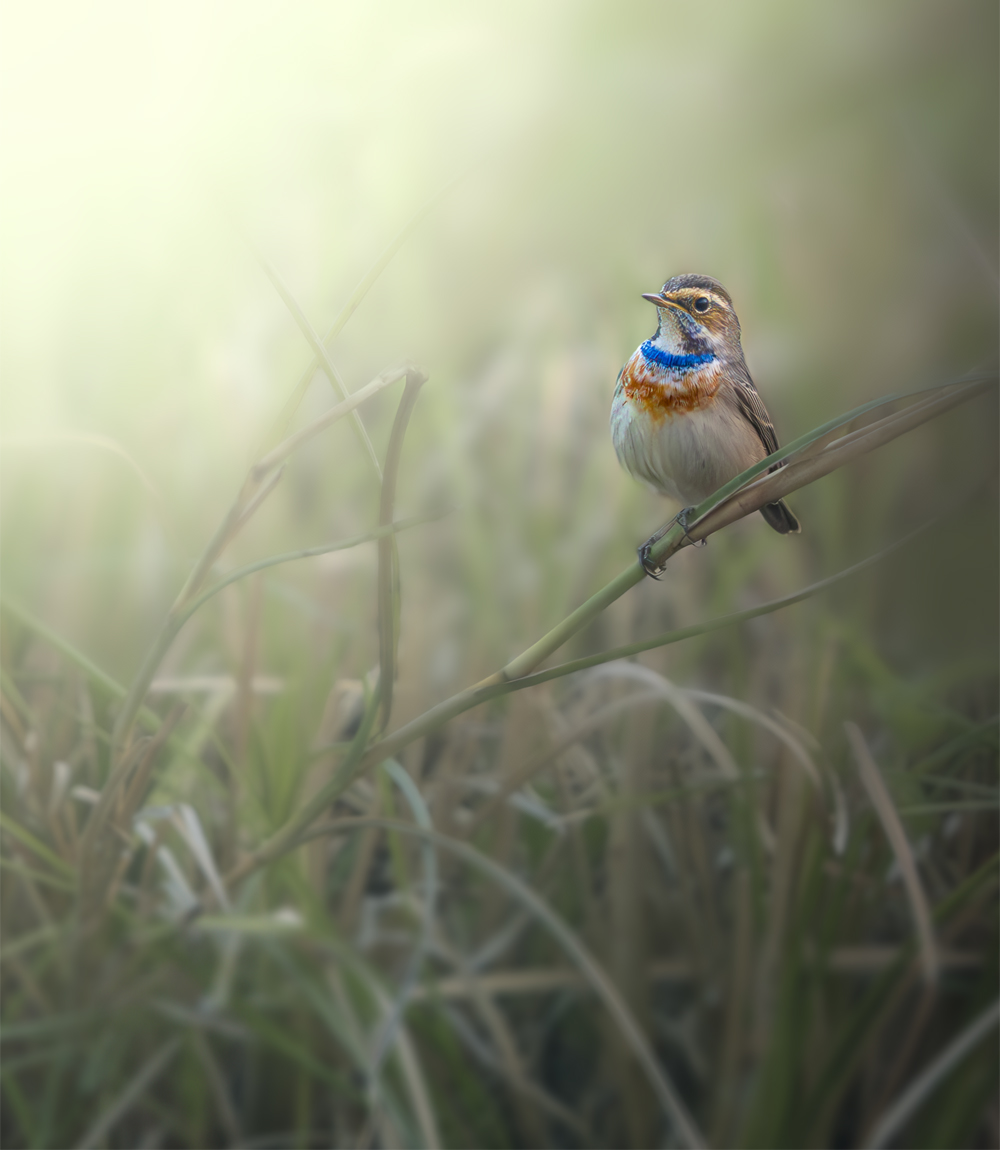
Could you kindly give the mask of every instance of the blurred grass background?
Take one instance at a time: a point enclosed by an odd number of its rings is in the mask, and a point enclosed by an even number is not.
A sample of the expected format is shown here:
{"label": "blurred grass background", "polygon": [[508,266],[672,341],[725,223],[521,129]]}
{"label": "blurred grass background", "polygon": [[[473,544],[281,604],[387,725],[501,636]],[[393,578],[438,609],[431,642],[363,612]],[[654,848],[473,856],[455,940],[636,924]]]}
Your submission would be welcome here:
{"label": "blurred grass background", "polygon": [[[392,238],[443,188],[329,351],[352,391],[404,356],[429,372],[404,448],[396,517],[454,508],[447,518],[399,536],[402,600],[395,726],[502,665],[633,560],[635,547],[673,510],[619,471],[606,426],[615,375],[655,319],[641,295],[683,270],[716,275],[734,295],[749,365],[784,441],[868,399],[995,364],[997,343],[998,21],[995,3],[804,6],[779,1],[749,5],[597,4],[504,5],[36,4],[3,15],[2,590],[126,686],[312,353],[253,252],[271,260],[317,330],[323,331]],[[889,1104],[996,995],[997,421],[995,397],[961,409],[793,497],[803,535],[781,540],[753,518],[674,558],[666,578],[634,589],[566,648],[580,655],[758,603],[839,570],[943,511],[936,529],[825,596],[739,628],[641,657],[642,673],[754,706],[793,739],[691,694],[742,775],[724,785],[710,742],[623,665],[531,690],[462,717],[401,756],[437,829],[469,840],[540,893],[606,967],[712,1145],[859,1145]],[[245,924],[184,925],[183,885],[160,887],[162,844],[210,917],[221,909],[182,823],[148,821],[105,921],[81,935],[73,889],[79,832],[105,775],[115,697],[30,626],[3,615],[3,794],[4,1143],[8,1145],[678,1145],[614,1025],[525,906],[444,853],[433,916],[420,844],[370,828],[307,847],[229,893]],[[225,591],[190,622],[166,657],[149,704],[162,716],[180,698],[188,707],[158,766],[148,807],[189,804],[220,872],[287,819],[332,766],[309,749],[330,738],[377,658],[374,545],[280,567]],[[222,567],[362,533],[375,526],[379,495],[351,430],[343,422],[303,450]],[[916,853],[946,960],[935,990],[921,986],[905,892],[843,732],[846,719],[862,727]],[[927,1100],[899,1144],[994,1146],[998,1140],[995,1040],[989,1040]],[[338,813],[412,817],[405,790],[380,768],[349,791]],[[391,388],[361,410],[381,458],[399,391]],[[477,814],[517,770],[550,755],[514,804]],[[386,1017],[413,983],[382,1071],[372,1071]],[[334,402],[319,374],[299,422]],[[797,772],[802,753],[823,773],[820,795]]]}

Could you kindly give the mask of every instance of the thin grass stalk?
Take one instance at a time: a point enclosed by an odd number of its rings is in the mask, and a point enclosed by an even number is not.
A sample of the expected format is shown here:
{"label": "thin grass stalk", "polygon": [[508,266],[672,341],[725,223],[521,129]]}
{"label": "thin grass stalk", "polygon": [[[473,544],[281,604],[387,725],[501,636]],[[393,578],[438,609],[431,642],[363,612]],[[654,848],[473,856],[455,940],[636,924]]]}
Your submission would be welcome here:
{"label": "thin grass stalk", "polygon": [[73,873],[73,868],[69,862],[60,858],[43,843],[28,831],[15,822],[11,817],[0,811],[0,828],[27,848],[41,860],[49,864],[64,877],[71,877]]}
{"label": "thin grass stalk", "polygon": [[0,669],[0,713],[9,726],[16,739],[22,754],[26,754],[26,741],[29,729],[37,727],[37,723],[28,705],[11,677],[5,669]]}
{"label": "thin grass stalk", "polygon": [[241,1146],[242,1138],[238,1114],[231,1097],[223,1069],[219,1064],[206,1037],[196,1028],[191,1029],[191,1043],[204,1069],[216,1106],[221,1126],[225,1131],[231,1147]]}
{"label": "thin grass stalk", "polygon": [[[372,1090],[378,1093],[378,1079],[383,1059],[394,1042],[397,1031],[402,1024],[406,1008],[419,979],[421,970],[433,933],[438,884],[436,856],[433,843],[425,842],[422,846],[424,882],[424,904],[418,941],[403,976],[398,993],[388,1013],[372,1053],[369,1073],[373,1083]],[[418,788],[410,776],[398,762],[391,760],[384,764],[385,771],[398,788],[402,791],[417,824],[428,830],[433,830],[430,813]]]}
{"label": "thin grass stalk", "polygon": [[274,566],[348,549],[370,542],[374,542],[416,526],[435,521],[450,513],[446,510],[435,514],[411,517],[382,526],[372,531],[336,542],[274,555],[233,570],[205,591],[185,610],[184,622],[209,600],[226,587],[248,576]]}
{"label": "thin grass stalk", "polygon": [[294,451],[337,421],[354,412],[358,406],[415,369],[406,364],[386,369],[366,385],[301,429],[284,439],[253,466],[250,473],[254,480],[259,482],[264,476],[287,459]]}
{"label": "thin grass stalk", "polygon": [[791,734],[785,727],[756,708],[730,697],[692,688],[684,688],[685,695],[691,699],[731,711],[767,730],[785,745],[810,781],[816,792],[822,795],[823,787],[819,772],[800,741]]}
{"label": "thin grass stalk", "polygon": [[740,1069],[746,1041],[748,1004],[751,990],[753,920],[751,912],[752,896],[748,870],[742,866],[736,873],[732,894],[735,922],[724,1019],[718,1057],[718,1088],[712,1130],[714,1144],[721,1146],[734,1144],[730,1136],[734,1125],[740,1090]]}
{"label": "thin grass stalk", "polygon": [[[31,970],[19,956],[6,960],[6,967],[15,977],[24,996],[41,1016],[46,1017],[51,1015],[54,1011],[54,1006],[49,997],[45,994]],[[9,983],[5,990],[5,997],[10,995],[12,988]],[[11,1001],[9,996],[7,1002]]]}
{"label": "thin grass stalk", "polygon": [[[395,1046],[401,1074],[412,1104],[414,1117],[427,1150],[440,1150],[442,1143],[432,1098],[421,1064],[407,1030],[400,1018],[395,1018],[395,1006],[377,984],[372,981],[370,988],[377,1005],[387,1020],[377,1041],[376,1054],[380,1059],[378,1048],[388,1034],[388,1046]],[[376,1105],[379,1092],[376,1078],[373,1085],[373,1106]]]}
{"label": "thin grass stalk", "polygon": [[[323,337],[322,343],[325,347],[334,341],[401,246],[418,225],[458,182],[459,177],[450,181],[426,201],[394,238],[360,281]],[[314,358],[302,374],[298,383],[272,426],[270,443],[275,443],[283,437],[316,372],[320,367],[320,359]]]}
{"label": "thin grass stalk", "polygon": [[796,884],[799,877],[799,844],[803,814],[803,773],[791,767],[786,756],[781,755],[777,774],[776,819],[777,829],[775,847],[771,862],[767,914],[758,961],[757,982],[754,998],[754,1041],[757,1049],[767,1051],[776,1019],[774,1005],[779,996],[782,981],[789,977],[789,940]]}
{"label": "thin grass stalk", "polygon": [[162,747],[168,740],[187,709],[187,705],[179,702],[169,712],[159,730],[151,738],[132,774],[127,787],[121,792],[114,820],[120,824],[129,821],[144,799],[150,775],[157,756]]}
{"label": "thin grass stalk", "polygon": [[919,943],[925,983],[930,987],[936,984],[940,969],[940,962],[933,929],[931,911],[919,877],[915,860],[903,827],[889,793],[863,736],[856,724],[847,722],[845,728],[863,784],[877,813],[900,869],[915,925]]}
{"label": "thin grass stalk", "polygon": [[[313,351],[316,358],[333,387],[345,402],[350,398],[350,393],[343,379],[330,358],[323,341],[315,331],[295,298],[284,283],[273,264],[258,252],[257,257],[268,277],[286,305]],[[373,468],[377,479],[381,482],[382,472],[374,448],[357,411],[352,411],[351,416],[353,429],[361,446]]]}
{"label": "thin grass stalk", "polygon": [[229,823],[234,824],[238,808],[237,795],[240,780],[246,775],[247,757],[254,706],[253,682],[257,667],[263,596],[262,576],[258,573],[250,580],[244,605],[244,620],[240,642],[241,649],[236,656],[237,663],[230,735],[232,749],[231,756],[236,769],[226,766],[229,784],[225,789],[226,801],[232,813]]}
{"label": "thin grass stalk", "polygon": [[[284,474],[284,467],[279,467],[265,479],[248,501],[242,508],[233,523],[228,537],[224,542],[218,553],[241,532],[243,528],[269,496],[274,491]],[[198,585],[204,582],[207,572]]]}
{"label": "thin grass stalk", "polygon": [[[236,500],[216,530],[167,614],[161,628],[128,689],[112,730],[111,745],[111,770],[102,793],[102,801],[93,812],[85,833],[95,834],[106,815],[107,810],[124,779],[123,758],[137,717],[156,671],[186,620],[184,613],[187,603],[198,591],[219,555],[231,539],[235,528],[241,522],[246,505],[242,500],[252,485],[248,477]],[[249,503],[257,493],[258,485],[253,483]]]}
{"label": "thin grass stalk", "polygon": [[[606,931],[603,952],[609,973],[647,1038],[653,1033],[650,986],[646,973],[650,948],[649,908],[647,886],[649,848],[642,827],[641,798],[649,789],[649,763],[653,746],[655,715],[647,712],[634,715],[622,731],[622,750],[614,765],[614,808],[607,814],[608,836],[599,863],[603,871],[603,919]],[[635,1061],[622,1037],[612,1029],[606,1054],[624,1108],[624,1130],[631,1146],[653,1146],[658,1143],[655,1101],[645,1082],[636,1073]]]}
{"label": "thin grass stalk", "polygon": [[[124,698],[127,693],[126,688],[86,656],[10,596],[3,594],[0,598],[0,605],[23,625],[43,639],[83,671],[86,675],[114,697]],[[139,716],[152,730],[158,729],[161,721],[155,713],[147,708],[141,708]]]}
{"label": "thin grass stalk", "polygon": [[[902,1081],[931,1019],[937,1002],[936,986],[925,981],[919,991],[919,996],[915,1005],[908,1005],[904,1031],[901,1038],[895,1038],[891,1060],[879,1086],[877,1095],[869,1102],[862,1128],[866,1130],[873,1126],[872,1116],[884,1111],[890,1099],[897,1091],[898,1083]],[[944,970],[945,963],[939,947],[938,953],[939,969]],[[911,981],[909,974],[906,983]]]}
{"label": "thin grass stalk", "polygon": [[175,1037],[167,1041],[130,1080],[116,1100],[93,1123],[76,1145],[75,1150],[89,1150],[103,1143],[114,1126],[139,1100],[143,1094],[168,1065],[180,1047],[180,1039]]}
{"label": "thin grass stalk", "polygon": [[[390,718],[393,698],[398,631],[397,618],[399,568],[394,534],[388,533],[378,539],[378,582],[377,586],[380,678],[380,702],[379,731],[384,730]],[[400,458],[407,428],[419,391],[428,376],[422,372],[412,368],[406,371],[406,381],[391,431],[380,495],[379,526],[385,528],[392,524]]]}
{"label": "thin grass stalk", "polygon": [[[80,916],[88,926],[107,905],[107,892],[114,887],[114,876],[121,859],[122,847],[128,838],[114,817],[115,809],[122,810],[121,795],[125,785],[144,759],[156,736],[133,739],[123,757],[114,798],[102,806],[98,798],[85,825],[79,848],[79,867],[77,875],[77,903]],[[106,828],[110,834],[103,834]]]}
{"label": "thin grass stalk", "polygon": [[939,1084],[952,1070],[1000,1021],[1000,1000],[985,1010],[956,1037],[925,1069],[881,1118],[863,1144],[866,1150],[877,1150],[888,1145],[926,1101]]}
{"label": "thin grass stalk", "polygon": [[456,1015],[446,1010],[453,1027],[485,1066],[498,1073],[510,1088],[509,1103],[514,1126],[519,1130],[524,1144],[531,1146],[546,1146],[551,1142],[539,1111],[545,1111],[562,1120],[563,1107],[533,1083],[526,1074],[514,1037],[502,1013],[485,991],[461,953],[452,953],[448,955],[458,972],[457,977],[465,982],[470,1005],[477,1013],[492,1043],[492,1049],[469,1041],[473,1033],[456,1024]]}

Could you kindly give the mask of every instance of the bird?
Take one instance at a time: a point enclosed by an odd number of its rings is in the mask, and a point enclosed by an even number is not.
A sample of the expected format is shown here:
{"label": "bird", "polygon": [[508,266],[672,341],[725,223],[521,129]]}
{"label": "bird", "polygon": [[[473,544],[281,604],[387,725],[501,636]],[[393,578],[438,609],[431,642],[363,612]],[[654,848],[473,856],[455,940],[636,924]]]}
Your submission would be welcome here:
{"label": "bird", "polygon": [[[775,428],[747,368],[741,343],[741,327],[730,295],[719,281],[707,275],[685,274],[668,279],[658,293],[642,293],[642,297],[657,306],[657,332],[637,348],[617,376],[610,419],[612,441],[620,464],[635,478],[657,492],[682,503],[683,510],[637,550],[646,573],[657,578],[662,570],[650,559],[651,548],[675,521],[685,528],[692,508],[741,472],[779,449]],[[782,499],[760,508],[765,521],[780,534],[799,533],[801,524]]]}

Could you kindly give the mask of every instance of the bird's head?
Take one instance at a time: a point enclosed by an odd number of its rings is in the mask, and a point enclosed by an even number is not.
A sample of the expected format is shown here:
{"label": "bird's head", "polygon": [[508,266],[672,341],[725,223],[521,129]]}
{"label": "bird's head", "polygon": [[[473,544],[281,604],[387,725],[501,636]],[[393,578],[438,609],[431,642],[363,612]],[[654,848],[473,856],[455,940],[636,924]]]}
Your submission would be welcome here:
{"label": "bird's head", "polygon": [[642,297],[657,305],[659,321],[658,328],[653,341],[665,351],[675,354],[703,354],[709,352],[721,359],[742,355],[740,340],[740,325],[728,292],[717,280],[707,276],[687,274],[670,278],[658,293],[644,293]]}

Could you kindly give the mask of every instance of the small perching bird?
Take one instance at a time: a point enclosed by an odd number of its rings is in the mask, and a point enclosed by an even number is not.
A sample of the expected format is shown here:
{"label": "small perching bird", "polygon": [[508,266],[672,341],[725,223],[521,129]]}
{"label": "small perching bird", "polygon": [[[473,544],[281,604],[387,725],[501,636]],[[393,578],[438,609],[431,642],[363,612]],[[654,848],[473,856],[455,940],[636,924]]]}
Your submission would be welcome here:
{"label": "small perching bird", "polygon": [[[728,292],[715,278],[690,274],[669,278],[659,293],[644,293],[643,297],[656,305],[659,319],[656,335],[639,346],[618,375],[611,413],[612,440],[620,463],[634,478],[684,505],[676,520],[685,526],[687,512],[731,479],[779,448],[775,429],[747,369],[740,340],[741,328]],[[800,531],[799,522],[783,500],[763,506],[761,513],[772,529],[783,534]],[[655,576],[660,572],[650,559],[650,548],[663,535],[660,531],[638,549],[646,573]]]}

